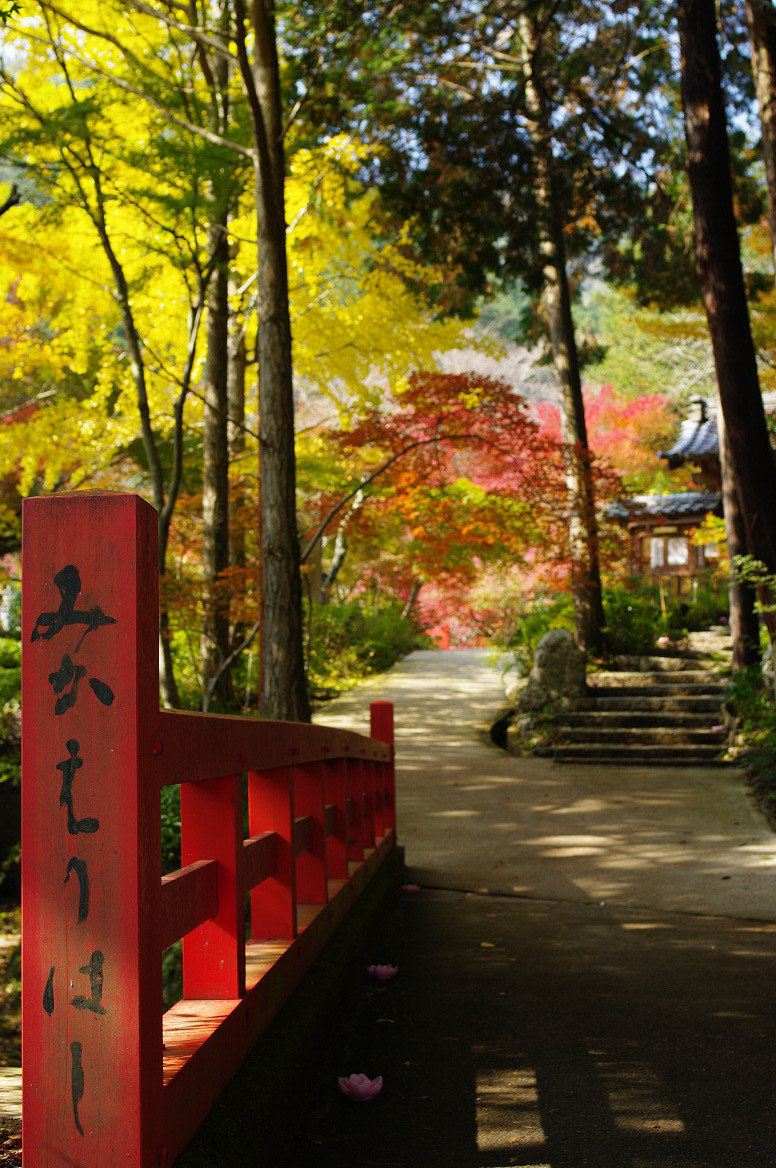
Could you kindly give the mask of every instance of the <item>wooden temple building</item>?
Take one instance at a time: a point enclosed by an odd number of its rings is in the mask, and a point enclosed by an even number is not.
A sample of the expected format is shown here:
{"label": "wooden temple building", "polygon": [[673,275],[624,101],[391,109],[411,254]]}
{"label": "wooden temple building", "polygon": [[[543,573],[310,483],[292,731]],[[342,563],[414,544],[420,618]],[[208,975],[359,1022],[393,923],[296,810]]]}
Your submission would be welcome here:
{"label": "wooden temple building", "polygon": [[629,567],[632,576],[659,583],[676,596],[693,592],[693,582],[706,582],[719,568],[720,548],[716,543],[698,545],[691,542],[691,535],[709,514],[721,517],[723,513],[718,437],[716,418],[705,399],[699,397],[692,400],[686,419],[682,421],[678,438],[669,451],[659,451],[658,457],[666,460],[672,470],[688,463],[692,467],[695,490],[665,495],[642,495],[619,501],[608,509],[608,514],[626,528],[629,542]]}

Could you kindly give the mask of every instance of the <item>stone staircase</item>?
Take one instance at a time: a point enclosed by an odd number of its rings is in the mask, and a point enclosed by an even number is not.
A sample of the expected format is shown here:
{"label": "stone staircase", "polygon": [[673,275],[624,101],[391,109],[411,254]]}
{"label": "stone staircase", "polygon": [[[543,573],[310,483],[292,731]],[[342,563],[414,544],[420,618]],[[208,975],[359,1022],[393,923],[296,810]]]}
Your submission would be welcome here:
{"label": "stone staircase", "polygon": [[588,696],[578,701],[576,709],[559,716],[553,728],[550,741],[535,748],[535,753],[563,762],[627,765],[710,766],[723,765],[728,736],[723,727],[724,676],[710,668],[706,654],[689,649],[682,651],[656,651],[649,656],[616,658],[611,671],[588,675]]}

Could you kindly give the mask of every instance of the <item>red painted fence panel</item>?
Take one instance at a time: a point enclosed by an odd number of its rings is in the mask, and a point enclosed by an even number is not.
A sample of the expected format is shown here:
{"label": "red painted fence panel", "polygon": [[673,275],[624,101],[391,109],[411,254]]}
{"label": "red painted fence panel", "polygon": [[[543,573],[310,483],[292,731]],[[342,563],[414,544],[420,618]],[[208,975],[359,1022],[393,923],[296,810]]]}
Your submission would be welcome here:
{"label": "red painted fence panel", "polygon": [[[156,512],[136,496],[81,494],[26,501],[23,516],[23,1145],[27,1165],[150,1168],[174,1161],[257,1038],[395,844],[392,708],[386,702],[373,705],[371,738],[323,727],[158,710],[158,602]],[[160,786],[180,783],[183,866],[179,872],[160,878]],[[161,952],[183,935],[184,998],[161,1016]],[[243,777],[247,774],[249,839],[242,839]],[[251,893],[251,938],[246,942],[245,897]]]}

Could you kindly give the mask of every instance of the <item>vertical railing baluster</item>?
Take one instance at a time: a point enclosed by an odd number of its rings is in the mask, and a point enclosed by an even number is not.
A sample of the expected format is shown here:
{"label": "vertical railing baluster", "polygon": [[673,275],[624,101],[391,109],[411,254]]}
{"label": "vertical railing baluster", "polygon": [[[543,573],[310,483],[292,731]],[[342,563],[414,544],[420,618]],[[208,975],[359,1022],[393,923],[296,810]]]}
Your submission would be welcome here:
{"label": "vertical railing baluster", "polygon": [[326,848],[324,825],[325,806],[324,799],[323,762],[294,766],[295,816],[309,816],[313,822],[311,850],[298,856],[296,874],[298,903],[306,904],[325,904],[328,898],[327,891]]}
{"label": "vertical railing baluster", "polygon": [[192,999],[230,999],[242,997],[245,991],[245,917],[242,870],[243,851],[242,810],[242,776],[238,775],[198,782],[184,783],[181,787],[181,861],[183,866],[202,859],[216,859],[218,866],[218,912],[215,918],[201,925],[183,940],[183,996]]}
{"label": "vertical railing baluster", "polygon": [[324,787],[326,805],[334,807],[334,831],[328,835],[326,843],[327,853],[327,872],[329,880],[342,880],[348,878],[347,857],[347,817],[346,794],[346,761],[341,759],[327,760],[324,764]]}
{"label": "vertical railing baluster", "polygon": [[364,848],[373,849],[375,845],[375,767],[372,760],[364,759],[361,763],[362,785],[363,829],[363,836]]}
{"label": "vertical railing baluster", "polygon": [[370,736],[391,746],[391,761],[383,765],[382,791],[383,795],[383,828],[385,833],[396,828],[395,793],[394,732],[394,708],[392,703],[385,701],[371,703],[370,710]]}
{"label": "vertical railing baluster", "polygon": [[293,772],[291,767],[282,767],[268,772],[250,772],[248,778],[249,824],[250,835],[255,836],[268,831],[275,832],[278,839],[277,874],[265,880],[252,891],[251,900],[252,939],[291,939],[297,936],[296,903],[296,867],[293,851],[294,818],[295,814]]}
{"label": "vertical railing baluster", "polygon": [[364,851],[363,824],[363,792],[360,759],[347,758],[346,763],[347,821],[347,857],[349,861],[363,861]]}

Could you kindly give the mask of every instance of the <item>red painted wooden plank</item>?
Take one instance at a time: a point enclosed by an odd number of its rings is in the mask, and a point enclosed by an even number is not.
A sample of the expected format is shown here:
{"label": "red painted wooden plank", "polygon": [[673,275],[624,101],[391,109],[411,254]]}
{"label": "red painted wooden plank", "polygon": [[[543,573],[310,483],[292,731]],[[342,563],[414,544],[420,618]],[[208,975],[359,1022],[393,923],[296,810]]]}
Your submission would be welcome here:
{"label": "red painted wooden plank", "polygon": [[276,873],[264,880],[251,892],[251,934],[253,939],[278,938],[293,938],[297,935],[296,916],[296,867],[293,854],[294,806],[294,789],[292,769],[284,767],[268,772],[248,772],[249,828],[252,837],[268,830],[276,834],[277,860]]}
{"label": "red painted wooden plank", "polygon": [[294,765],[295,812],[297,816],[306,816],[311,820],[310,843],[303,853],[298,855],[296,864],[297,896],[298,903],[325,904],[327,899],[326,845],[324,822],[325,797],[323,763]]}
{"label": "red painted wooden plank", "polygon": [[389,746],[390,754],[383,768],[382,794],[383,798],[383,831],[386,832],[396,829],[394,739],[394,710],[392,702],[379,701],[370,704],[370,731],[372,739],[381,741]]}
{"label": "red painted wooden plank", "polygon": [[363,813],[363,792],[360,760],[347,760],[346,767],[346,782],[348,823],[347,846],[347,860],[362,861],[364,854]]}
{"label": "red painted wooden plank", "polygon": [[243,894],[242,777],[238,775],[185,784],[181,788],[181,860],[186,865],[202,858],[216,859],[218,868],[218,910],[216,916],[185,937],[183,945],[183,989],[185,998],[239,998],[244,994],[245,980],[244,959],[245,921]]}
{"label": "red painted wooden plank", "polygon": [[135,496],[76,495],[26,500],[23,506],[23,1063],[23,1135],[26,1164],[101,1167],[156,1164],[161,1132],[160,820],[158,791],[142,779],[152,745],[150,734],[158,707],[156,555],[156,513]]}
{"label": "red painted wooden plank", "polygon": [[374,769],[375,782],[374,791],[374,826],[376,838],[381,838],[385,833],[384,825],[385,763],[371,763]]}
{"label": "red painted wooden plank", "polygon": [[362,776],[363,838],[365,848],[373,848],[375,844],[375,788],[376,782],[374,764],[371,760],[361,760],[361,767]]}
{"label": "red painted wooden plank", "polygon": [[[324,764],[324,784],[327,807],[326,843],[327,855],[327,871],[329,879],[346,879],[348,875],[347,864],[347,815],[346,792],[346,764],[344,760],[333,760]],[[333,808],[333,815],[329,816],[329,807]]]}
{"label": "red painted wooden plank", "polygon": [[153,728],[158,748],[152,763],[157,782],[166,785],[218,777],[224,774],[268,770],[278,767],[342,757],[388,759],[391,753],[384,744],[349,731],[315,725],[267,721],[245,717],[162,710],[158,714]]}
{"label": "red painted wooden plank", "polygon": [[336,833],[338,821],[338,808],[333,804],[326,804],[324,811],[324,829],[327,840]]}
{"label": "red painted wooden plank", "polygon": [[262,881],[277,874],[278,852],[278,841],[275,832],[265,832],[258,836],[244,840],[244,891],[248,892]]}
{"label": "red painted wooden plank", "polygon": [[164,1137],[165,1157],[160,1168],[167,1168],[186,1145],[205,1118],[220,1093],[242,1064],[248,1051],[246,1027],[246,1008],[243,1000],[190,1001],[181,1000],[165,1016],[165,1064],[173,1074],[165,1075],[164,1100]]}
{"label": "red painted wooden plank", "polygon": [[313,846],[313,842],[315,823],[312,816],[295,816],[293,838],[293,855],[297,858],[311,851]]}
{"label": "red painted wooden plank", "polygon": [[214,917],[218,910],[218,888],[217,863],[213,860],[201,860],[162,877],[161,894],[161,949],[164,950],[205,921]]}

